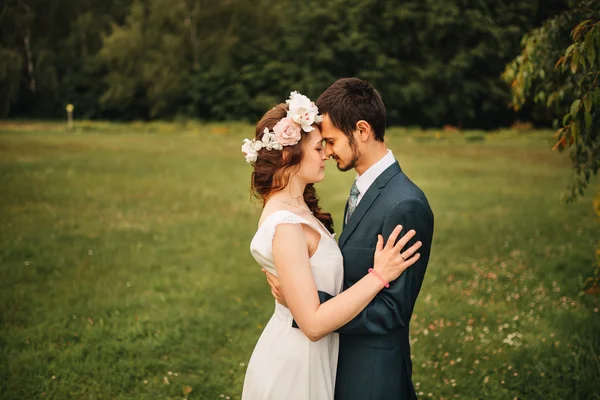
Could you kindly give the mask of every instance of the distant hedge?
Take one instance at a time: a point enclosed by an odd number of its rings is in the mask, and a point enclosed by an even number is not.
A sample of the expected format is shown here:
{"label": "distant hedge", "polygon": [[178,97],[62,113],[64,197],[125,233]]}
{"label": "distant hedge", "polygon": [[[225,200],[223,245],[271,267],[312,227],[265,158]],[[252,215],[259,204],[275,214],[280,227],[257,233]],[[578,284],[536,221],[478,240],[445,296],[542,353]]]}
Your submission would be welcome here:
{"label": "distant hedge", "polygon": [[141,119],[191,117],[209,120],[256,119],[266,108],[286,98],[290,90],[298,90],[314,98],[339,77],[356,76],[369,80],[379,89],[389,110],[389,123],[396,125],[440,126],[447,124],[465,127],[491,128],[510,124],[517,118],[545,123],[544,116],[533,116],[530,110],[524,110],[518,115],[508,107],[510,90],[500,77],[505,65],[519,53],[521,36],[566,7],[564,0],[533,2],[513,0],[479,1],[451,0],[406,0],[399,2],[372,0],[333,0],[325,2],[313,0],[148,0],[142,1],[104,0],[77,1],[73,0],[36,1],[2,3],[0,11],[0,117],[63,117],[66,103],[74,103],[76,117],[130,120]]}

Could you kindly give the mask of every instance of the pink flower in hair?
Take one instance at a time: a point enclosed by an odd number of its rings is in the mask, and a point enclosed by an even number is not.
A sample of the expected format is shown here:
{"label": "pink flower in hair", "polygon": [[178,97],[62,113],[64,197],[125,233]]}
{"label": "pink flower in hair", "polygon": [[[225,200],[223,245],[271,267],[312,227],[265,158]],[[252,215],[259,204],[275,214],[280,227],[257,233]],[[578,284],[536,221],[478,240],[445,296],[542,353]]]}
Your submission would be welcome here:
{"label": "pink flower in hair", "polygon": [[275,137],[276,141],[280,143],[283,146],[289,146],[297,144],[300,141],[302,129],[291,117],[287,117],[282,119],[274,126],[273,130]]}

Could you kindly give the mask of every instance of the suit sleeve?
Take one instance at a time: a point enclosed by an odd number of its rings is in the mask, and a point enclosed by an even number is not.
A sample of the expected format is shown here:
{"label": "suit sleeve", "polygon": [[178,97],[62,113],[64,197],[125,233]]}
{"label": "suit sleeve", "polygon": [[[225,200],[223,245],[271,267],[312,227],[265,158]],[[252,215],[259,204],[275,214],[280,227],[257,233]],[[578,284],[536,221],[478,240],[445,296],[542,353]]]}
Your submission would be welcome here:
{"label": "suit sleeve", "polygon": [[[408,325],[424,278],[430,254],[433,232],[433,216],[429,207],[417,198],[397,203],[386,218],[383,227],[382,234],[386,240],[397,225],[403,225],[403,234],[414,228],[416,236],[404,248],[408,248],[417,241],[421,240],[422,246],[418,251],[421,255],[420,259],[406,270],[398,279],[390,283],[390,287],[381,291],[360,314],[336,331],[342,334],[367,335],[383,335]],[[321,300],[326,300],[320,295]]]}

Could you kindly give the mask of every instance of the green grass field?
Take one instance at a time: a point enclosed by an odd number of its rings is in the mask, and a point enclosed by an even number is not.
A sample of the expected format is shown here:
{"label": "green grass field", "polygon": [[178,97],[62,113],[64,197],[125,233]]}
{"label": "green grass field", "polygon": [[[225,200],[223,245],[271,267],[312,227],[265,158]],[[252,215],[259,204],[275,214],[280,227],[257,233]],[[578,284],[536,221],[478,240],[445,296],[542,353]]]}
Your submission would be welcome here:
{"label": "green grass field", "polygon": [[[144,124],[77,123],[77,133],[67,133],[59,123],[0,123],[0,261],[0,399],[239,399],[246,366],[254,345],[274,306],[261,270],[248,251],[261,208],[249,195],[249,168],[240,152],[241,139],[254,133],[252,126],[241,124],[160,123]],[[600,399],[600,317],[598,300],[580,292],[582,278],[592,273],[600,230],[591,202],[599,181],[594,181],[587,197],[573,206],[559,201],[570,175],[568,156],[551,152],[552,132],[495,132],[484,137],[475,132],[449,134],[390,128],[387,141],[407,174],[427,193],[436,217],[434,245],[428,271],[411,324],[414,380],[421,398],[450,399]],[[339,230],[343,209],[354,173],[340,173],[329,161],[325,181],[317,185],[325,209],[332,211]]]}

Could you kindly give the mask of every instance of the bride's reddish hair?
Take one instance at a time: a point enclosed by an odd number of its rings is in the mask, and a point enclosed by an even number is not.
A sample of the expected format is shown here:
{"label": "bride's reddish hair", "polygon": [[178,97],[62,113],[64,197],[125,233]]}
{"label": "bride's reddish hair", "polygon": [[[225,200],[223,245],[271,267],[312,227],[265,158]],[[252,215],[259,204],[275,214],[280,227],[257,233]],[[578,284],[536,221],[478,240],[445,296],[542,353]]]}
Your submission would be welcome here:
{"label": "bride's reddish hair", "polygon": [[[300,163],[303,153],[303,146],[307,136],[303,133],[298,144],[291,146],[284,146],[282,151],[262,149],[258,151],[258,155],[251,178],[251,189],[254,196],[263,201],[263,206],[274,192],[281,190],[287,186],[295,167]],[[256,125],[255,140],[261,140],[264,134],[264,129],[268,128],[270,132],[279,121],[287,116],[287,105],[282,103],[267,111]],[[333,234],[333,220],[330,213],[323,212],[319,206],[319,201],[313,184],[308,184],[305,189],[303,196],[305,202],[313,214]]]}

